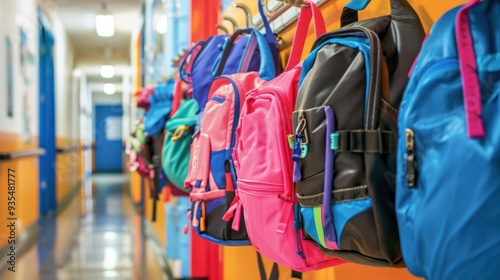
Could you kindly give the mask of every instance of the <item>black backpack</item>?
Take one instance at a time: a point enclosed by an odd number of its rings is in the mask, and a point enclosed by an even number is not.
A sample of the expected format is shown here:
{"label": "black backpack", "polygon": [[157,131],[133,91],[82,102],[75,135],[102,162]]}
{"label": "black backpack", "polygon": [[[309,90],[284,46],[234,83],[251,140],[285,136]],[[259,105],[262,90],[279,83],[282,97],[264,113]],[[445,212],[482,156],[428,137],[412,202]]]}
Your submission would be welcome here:
{"label": "black backpack", "polygon": [[296,131],[294,149],[294,181],[303,219],[302,223],[306,238],[316,241],[325,253],[355,263],[382,266],[403,266],[395,213],[395,151],[397,132],[397,112],[408,78],[408,73],[414,60],[418,53],[425,34],[418,16],[406,0],[391,0],[391,15],[357,22],[357,10],[363,9],[369,1],[350,2],[342,13],[340,29],[327,33],[316,40],[311,53],[304,62],[299,87],[299,93],[293,117],[293,126]]}

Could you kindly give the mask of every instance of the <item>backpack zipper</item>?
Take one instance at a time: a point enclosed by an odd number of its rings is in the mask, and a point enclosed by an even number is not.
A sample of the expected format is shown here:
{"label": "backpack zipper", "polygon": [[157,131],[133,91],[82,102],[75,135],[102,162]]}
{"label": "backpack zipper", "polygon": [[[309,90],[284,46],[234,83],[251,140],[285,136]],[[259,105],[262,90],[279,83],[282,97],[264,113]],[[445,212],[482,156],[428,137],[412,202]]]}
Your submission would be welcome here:
{"label": "backpack zipper", "polygon": [[406,136],[406,176],[407,186],[411,188],[416,187],[417,173],[417,163],[415,157],[415,143],[414,134],[413,130],[412,130],[408,128],[405,130]]}
{"label": "backpack zipper", "polygon": [[[293,187],[292,190],[286,188],[284,192],[289,194],[284,197],[279,197],[289,203],[293,203],[294,211],[294,219],[293,228],[294,226],[296,237],[295,235],[297,249],[296,254],[300,256],[304,260],[305,256],[303,252],[299,236],[300,236],[299,232],[303,227],[302,214],[301,216],[300,204],[297,203],[297,198],[295,194],[295,190]],[[283,95],[287,93],[280,88],[269,88],[267,92],[274,93],[274,97],[275,95],[279,101],[280,105],[288,106],[285,99]],[[285,129],[284,135],[277,135],[283,143],[282,147],[289,147],[288,131],[292,130],[290,124],[284,123],[281,117],[282,125]],[[280,115],[284,115],[282,106],[277,106],[279,111]],[[285,171],[286,173],[284,180],[289,180],[288,172]],[[303,145],[299,140],[296,145],[300,147]],[[308,143],[308,135],[306,141],[306,146]],[[283,167],[283,158],[281,158],[282,165]],[[307,124],[304,117],[305,126]],[[292,115],[292,109],[289,114]],[[285,182],[285,187],[287,184]],[[292,201],[287,201],[293,199]]]}

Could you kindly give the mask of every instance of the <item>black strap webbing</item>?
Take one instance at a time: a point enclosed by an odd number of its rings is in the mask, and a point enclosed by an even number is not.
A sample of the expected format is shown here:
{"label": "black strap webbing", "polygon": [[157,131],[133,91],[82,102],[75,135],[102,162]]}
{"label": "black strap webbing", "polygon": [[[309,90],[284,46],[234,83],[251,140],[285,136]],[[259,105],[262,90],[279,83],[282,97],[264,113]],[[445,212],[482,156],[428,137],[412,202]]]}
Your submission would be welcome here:
{"label": "black strap webbing", "polygon": [[267,277],[265,269],[263,262],[262,257],[258,251],[257,253],[257,258],[260,275],[261,280],[279,280],[279,271],[277,263],[274,263],[273,265],[269,279],[267,279]]}
{"label": "black strap webbing", "polygon": [[152,158],[153,165],[154,171],[154,193],[152,215],[152,222],[156,222],[157,207],[157,203],[159,194],[161,190],[161,186],[159,186],[159,178],[161,171],[161,152],[163,145],[164,136],[164,132],[163,132],[155,139],[154,148],[154,154]]}
{"label": "black strap webbing", "polygon": [[297,271],[293,270],[292,271],[292,278],[301,279],[302,279],[302,272]]}
{"label": "black strap webbing", "polygon": [[345,7],[342,12],[340,22],[341,20],[341,27],[343,27],[350,24],[358,21],[358,11]]}
{"label": "black strap webbing", "polygon": [[339,147],[334,151],[339,152],[364,153],[374,153],[385,154],[394,152],[396,147],[396,135],[393,131],[371,130],[347,130],[345,131],[336,131],[335,133],[339,135]]}

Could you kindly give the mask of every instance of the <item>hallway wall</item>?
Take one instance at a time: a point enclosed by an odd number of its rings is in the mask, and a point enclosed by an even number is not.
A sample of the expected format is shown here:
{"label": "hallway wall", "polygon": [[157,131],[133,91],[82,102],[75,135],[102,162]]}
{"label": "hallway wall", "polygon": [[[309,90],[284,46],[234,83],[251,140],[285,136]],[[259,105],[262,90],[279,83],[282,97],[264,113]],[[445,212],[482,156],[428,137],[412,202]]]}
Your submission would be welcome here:
{"label": "hallway wall", "polygon": [[[38,40],[38,2],[34,0],[12,1],[0,0],[0,153],[8,153],[38,147],[39,122],[38,55],[39,51]],[[56,113],[57,147],[69,147],[77,144],[75,132],[80,131],[74,125],[78,116],[71,103],[79,98],[71,95],[71,75],[73,67],[74,52],[63,25],[55,14],[47,14],[51,30],[55,38],[54,59],[55,59]],[[28,158],[8,161],[0,161],[0,181],[7,182],[7,173],[8,167],[16,171],[16,215],[18,219],[17,230],[18,236],[29,227],[36,224],[39,218],[39,205],[38,158]],[[57,199],[59,203],[74,189],[80,179],[80,172],[76,172],[82,164],[81,152],[58,154],[57,161],[53,166],[57,173]],[[9,59],[12,64],[12,87],[10,91],[8,85],[8,70]],[[0,232],[0,250],[6,243],[6,235],[3,228]],[[26,47],[24,52],[21,51],[21,27],[25,33]],[[7,213],[6,207],[0,207],[0,219],[5,220]],[[6,195],[0,195],[0,205],[6,205]],[[0,190],[4,194],[8,192],[4,183]],[[10,41],[11,51],[7,52],[7,37]],[[8,109],[10,94],[13,107]],[[21,52],[24,56],[24,64],[21,63]]]}
{"label": "hallway wall", "polygon": [[[0,0],[0,132],[0,153],[22,150],[37,147],[38,143],[38,33],[37,8],[35,0],[18,1]],[[0,162],[0,181],[7,182],[8,175],[7,170],[10,168],[16,171],[16,201],[17,231],[18,235],[38,220],[38,159],[26,159]],[[25,62],[25,75],[29,80],[29,85],[25,85],[21,71],[21,30],[21,26],[25,32],[27,40],[26,49],[33,57],[32,63]],[[12,64],[12,87],[10,91],[12,108],[8,111],[8,59]],[[0,205],[6,205],[7,184],[2,184],[0,190]],[[7,244],[7,235],[3,227],[0,233],[0,248]],[[7,213],[6,207],[0,207],[0,220],[6,221]],[[7,37],[10,42],[11,48],[8,53],[7,49]]]}
{"label": "hallway wall", "polygon": [[[51,22],[55,39],[54,53],[56,78],[55,82],[56,120],[56,132],[57,142],[56,146],[60,148],[80,146],[84,143],[79,143],[79,130],[78,111],[79,95],[72,92],[72,82],[75,57],[75,53],[74,48],[68,36],[61,19],[56,14],[51,16]],[[81,178],[77,170],[81,170],[81,166],[83,163],[83,153],[78,151],[66,153],[58,153],[56,165],[57,197],[58,204],[62,203],[75,188],[79,186]]]}

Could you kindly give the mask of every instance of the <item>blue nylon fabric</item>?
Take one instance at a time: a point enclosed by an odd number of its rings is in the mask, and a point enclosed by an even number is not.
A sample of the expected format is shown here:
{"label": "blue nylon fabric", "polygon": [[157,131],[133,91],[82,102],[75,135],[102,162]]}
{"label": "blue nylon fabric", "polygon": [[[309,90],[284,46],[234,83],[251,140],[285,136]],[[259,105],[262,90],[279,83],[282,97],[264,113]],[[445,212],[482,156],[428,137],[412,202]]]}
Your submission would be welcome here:
{"label": "blue nylon fabric", "polygon": [[225,203],[225,201],[224,197],[220,198],[219,198],[211,200],[205,200],[206,210],[206,214],[209,215],[214,209],[220,205],[221,205]]}
{"label": "blue nylon fabric", "polygon": [[225,102],[225,99],[220,97],[215,96],[214,95],[211,99],[219,103],[221,103]]}
{"label": "blue nylon fabric", "polygon": [[207,234],[202,233],[198,232],[198,235],[203,238],[213,243],[224,246],[242,246],[251,245],[251,244],[250,240],[220,240],[213,237]]}
{"label": "blue nylon fabric", "polygon": [[355,10],[361,10],[365,9],[367,5],[372,1],[370,0],[351,0],[350,2],[346,4],[346,7]]}
{"label": "blue nylon fabric", "polygon": [[478,58],[478,62],[477,60],[479,71],[482,72],[492,72],[500,70],[500,53],[496,53],[494,54],[486,55]]}
{"label": "blue nylon fabric", "polygon": [[150,99],[150,103],[151,105],[145,116],[144,123],[145,129],[148,134],[157,137],[161,132],[164,128],[166,121],[168,120],[171,109],[175,81],[173,79],[169,79],[165,82],[157,83],[153,94]]}
{"label": "blue nylon fabric", "polygon": [[197,101],[201,111],[203,111],[205,107],[210,86],[213,79],[212,70],[219,57],[222,53],[223,48],[222,48],[228,35],[217,35],[209,38],[198,54],[193,64],[192,71],[192,76],[193,98]]}
{"label": "blue nylon fabric", "polygon": [[[396,206],[403,257],[408,268],[413,274],[430,279],[497,279],[500,274],[500,266],[496,265],[500,255],[500,151],[499,147],[500,139],[500,72],[497,65],[482,63],[500,52],[500,35],[497,28],[500,24],[500,3],[496,1],[483,1],[470,10],[470,19],[475,52],[478,63],[483,111],[483,118],[486,135],[483,139],[468,138],[461,78],[459,69],[455,31],[455,21],[458,8],[453,9],[444,15],[435,25],[420,54],[401,104],[399,119],[399,136],[397,152]],[[414,130],[417,168],[416,187],[408,188],[406,180],[406,149],[405,128]]]}
{"label": "blue nylon fabric", "polygon": [[315,240],[317,244],[321,244],[316,227],[314,215],[314,208],[312,207],[301,207],[300,210],[303,217],[305,232],[314,240]]}
{"label": "blue nylon fabric", "polygon": [[369,64],[370,62],[369,56],[370,54],[370,47],[368,38],[364,37],[335,37],[337,38],[332,38],[315,48],[307,57],[303,62],[302,69],[298,85],[299,89],[308,72],[310,71],[316,61],[317,54],[324,46],[332,44],[338,44],[346,46],[351,48],[358,49],[364,54],[365,61],[366,67],[366,75],[365,102],[368,99],[369,83],[371,73],[370,70],[371,68]]}
{"label": "blue nylon fabric", "polygon": [[226,155],[227,155],[226,150],[223,150],[219,151],[212,151],[210,155],[210,170],[216,184],[219,189],[225,189],[226,185],[224,164],[227,159],[228,159]]}
{"label": "blue nylon fabric", "polygon": [[366,210],[372,207],[372,198],[365,198],[367,199],[357,200],[346,202],[336,203],[331,206],[331,210],[333,214],[334,220],[334,225],[337,238],[337,244],[339,248],[342,248],[340,243],[342,236],[343,230],[348,221],[357,215]]}
{"label": "blue nylon fabric", "polygon": [[[192,76],[193,98],[197,101],[201,111],[203,111],[206,105],[210,87],[215,77],[214,73],[217,68],[227,40],[229,35],[217,35],[210,38],[199,53],[193,65],[192,72]],[[259,47],[253,54],[248,71],[262,71],[261,76],[264,80],[269,80],[276,75],[274,68],[274,57],[273,53],[278,51],[276,47],[275,49],[273,42],[267,42],[265,37],[255,29],[254,35],[257,37]],[[241,61],[246,49],[250,36],[242,36],[233,46],[222,72],[223,75],[238,73],[240,68]],[[264,63],[264,67],[260,67],[261,57]]]}

